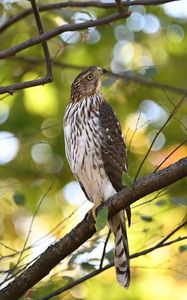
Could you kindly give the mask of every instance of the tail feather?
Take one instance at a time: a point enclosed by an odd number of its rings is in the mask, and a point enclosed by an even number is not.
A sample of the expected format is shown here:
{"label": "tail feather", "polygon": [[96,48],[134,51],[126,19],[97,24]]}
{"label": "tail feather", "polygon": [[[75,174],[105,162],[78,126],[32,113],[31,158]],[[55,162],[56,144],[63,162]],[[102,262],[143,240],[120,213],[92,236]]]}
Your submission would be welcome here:
{"label": "tail feather", "polygon": [[115,263],[116,275],[118,282],[126,288],[128,288],[130,283],[130,275],[129,254],[128,242],[127,238],[126,227],[125,223],[124,218],[121,212],[120,213],[113,217],[109,222],[110,227],[115,237]]}

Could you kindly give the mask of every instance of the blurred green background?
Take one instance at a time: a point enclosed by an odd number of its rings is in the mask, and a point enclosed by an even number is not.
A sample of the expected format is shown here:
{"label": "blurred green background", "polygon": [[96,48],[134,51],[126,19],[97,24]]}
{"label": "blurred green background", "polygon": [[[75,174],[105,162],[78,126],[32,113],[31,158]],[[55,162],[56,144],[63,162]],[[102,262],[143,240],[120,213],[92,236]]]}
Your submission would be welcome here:
{"label": "blurred green background", "polygon": [[[104,67],[116,74],[125,75],[122,79],[112,75],[105,78],[103,85],[103,93],[119,118],[128,147],[129,174],[133,178],[155,135],[166,120],[183,95],[167,89],[150,87],[133,81],[134,76],[141,79],[183,88],[187,88],[187,2],[183,0],[164,5],[146,6],[139,5],[130,7],[132,13],[130,17],[107,25],[78,32],[66,32],[48,41],[48,45],[53,63],[53,83],[23,90],[10,95],[0,95],[0,280],[2,287],[18,272],[47,248],[51,244],[68,232],[82,219],[91,205],[85,198],[70,170],[65,157],[63,133],[63,114],[69,100],[71,83],[80,70],[75,67],[95,65]],[[168,300],[185,300],[187,293],[187,243],[183,241],[132,260],[131,265],[132,272],[131,287],[126,291],[116,283],[114,267],[61,295],[53,299],[97,299]],[[131,254],[147,248],[156,243],[179,224],[185,218],[187,210],[187,180],[184,179],[170,187],[146,197],[133,205],[132,212],[132,225],[128,232]],[[84,245],[75,253],[60,264],[44,279],[34,287],[30,294],[31,299],[38,299],[44,295],[98,268],[107,231],[105,228]],[[38,45],[20,52],[15,56],[0,61],[0,81],[2,86],[13,83],[39,78],[45,75],[45,67],[42,46]],[[186,99],[175,116],[158,137],[141,171],[140,177],[152,172],[172,150],[185,141],[187,130],[187,104]],[[116,9],[82,8],[67,8],[41,12],[42,21],[46,32],[66,23],[77,23],[106,16],[113,13]],[[29,15],[1,33],[0,51],[13,46],[37,35],[37,29],[33,15]],[[9,19],[30,7],[29,1],[0,1],[0,28]],[[187,155],[187,147],[184,143],[163,165],[162,168]],[[107,248],[105,264],[113,260],[113,242],[112,237]],[[184,228],[172,238],[185,235],[187,230]],[[40,5],[55,1],[39,1]],[[152,200],[144,205],[146,200]],[[24,246],[25,250],[19,255]],[[126,76],[132,79],[127,81]]]}

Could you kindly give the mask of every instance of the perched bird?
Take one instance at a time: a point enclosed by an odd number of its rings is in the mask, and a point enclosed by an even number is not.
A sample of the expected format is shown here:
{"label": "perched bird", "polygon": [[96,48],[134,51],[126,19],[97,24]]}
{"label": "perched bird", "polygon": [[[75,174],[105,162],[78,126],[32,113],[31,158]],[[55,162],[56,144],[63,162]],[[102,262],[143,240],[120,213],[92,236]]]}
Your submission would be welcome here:
{"label": "perched bird", "polygon": [[[72,84],[70,102],[66,109],[64,117],[64,126],[65,148],[66,156],[73,174],[77,179],[87,198],[97,206],[118,192],[123,188],[122,179],[122,173],[127,171],[127,153],[121,130],[120,125],[111,107],[105,100],[101,90],[102,77],[106,70],[99,67],[93,66],[82,70]],[[120,212],[109,220],[109,226],[115,237],[115,264],[117,280],[122,285],[127,288],[130,282],[129,252],[124,213]],[[126,210],[129,226],[130,224],[130,207]]]}

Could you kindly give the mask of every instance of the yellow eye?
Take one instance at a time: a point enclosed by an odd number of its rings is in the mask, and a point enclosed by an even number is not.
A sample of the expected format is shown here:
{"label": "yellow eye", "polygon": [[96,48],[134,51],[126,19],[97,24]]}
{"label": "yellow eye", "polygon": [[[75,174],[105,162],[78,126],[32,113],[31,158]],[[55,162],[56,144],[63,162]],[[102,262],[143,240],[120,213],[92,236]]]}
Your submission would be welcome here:
{"label": "yellow eye", "polygon": [[93,76],[94,75],[89,74],[87,77],[88,80],[92,80]]}

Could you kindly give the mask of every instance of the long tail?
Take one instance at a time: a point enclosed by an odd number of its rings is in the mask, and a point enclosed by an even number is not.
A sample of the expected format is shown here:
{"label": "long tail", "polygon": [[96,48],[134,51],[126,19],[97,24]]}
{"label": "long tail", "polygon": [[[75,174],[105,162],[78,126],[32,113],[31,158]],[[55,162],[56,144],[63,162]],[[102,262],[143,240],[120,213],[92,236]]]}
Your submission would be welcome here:
{"label": "long tail", "polygon": [[130,283],[130,271],[129,256],[129,252],[127,236],[126,229],[125,220],[122,212],[120,212],[120,213],[116,215],[109,221],[109,225],[111,229],[111,230],[114,234],[115,238],[115,263],[116,275],[118,282],[126,288],[128,288]]}

